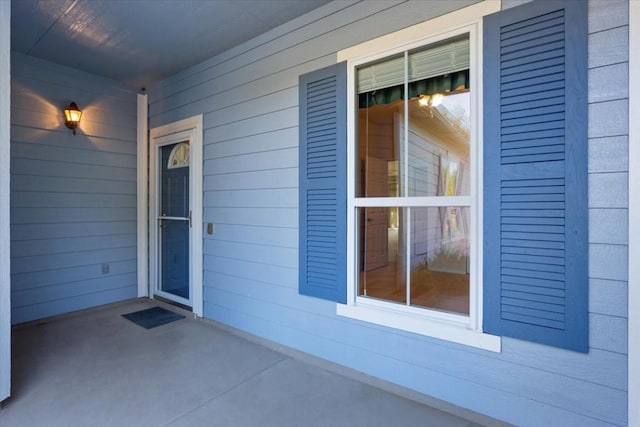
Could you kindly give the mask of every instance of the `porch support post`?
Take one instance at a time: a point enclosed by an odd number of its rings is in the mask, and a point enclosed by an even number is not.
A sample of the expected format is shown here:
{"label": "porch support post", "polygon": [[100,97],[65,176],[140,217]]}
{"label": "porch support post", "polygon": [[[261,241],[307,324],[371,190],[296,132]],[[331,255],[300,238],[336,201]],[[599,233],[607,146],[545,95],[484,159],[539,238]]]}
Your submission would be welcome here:
{"label": "porch support post", "polygon": [[137,99],[137,271],[138,297],[149,297],[148,274],[148,191],[148,95],[144,94],[138,94]]}

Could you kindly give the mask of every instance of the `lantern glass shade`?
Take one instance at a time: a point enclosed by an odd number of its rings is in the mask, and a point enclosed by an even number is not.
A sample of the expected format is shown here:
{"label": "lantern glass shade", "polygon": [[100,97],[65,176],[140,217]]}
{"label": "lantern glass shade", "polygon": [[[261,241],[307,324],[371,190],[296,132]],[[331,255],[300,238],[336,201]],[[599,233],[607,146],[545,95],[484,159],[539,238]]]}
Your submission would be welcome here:
{"label": "lantern glass shade", "polygon": [[74,135],[82,114],[75,102],[71,102],[71,104],[64,110],[65,118],[65,122],[66,126],[74,131]]}

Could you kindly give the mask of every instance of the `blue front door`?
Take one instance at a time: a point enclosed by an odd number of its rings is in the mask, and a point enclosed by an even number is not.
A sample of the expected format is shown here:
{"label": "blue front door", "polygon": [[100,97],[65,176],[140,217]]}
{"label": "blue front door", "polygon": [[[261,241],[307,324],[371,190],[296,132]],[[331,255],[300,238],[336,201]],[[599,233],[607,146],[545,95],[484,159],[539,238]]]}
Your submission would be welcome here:
{"label": "blue front door", "polygon": [[160,178],[159,199],[160,214],[158,218],[159,234],[159,295],[190,306],[189,260],[189,232],[191,220],[189,197],[189,142],[180,142],[159,147],[159,163]]}

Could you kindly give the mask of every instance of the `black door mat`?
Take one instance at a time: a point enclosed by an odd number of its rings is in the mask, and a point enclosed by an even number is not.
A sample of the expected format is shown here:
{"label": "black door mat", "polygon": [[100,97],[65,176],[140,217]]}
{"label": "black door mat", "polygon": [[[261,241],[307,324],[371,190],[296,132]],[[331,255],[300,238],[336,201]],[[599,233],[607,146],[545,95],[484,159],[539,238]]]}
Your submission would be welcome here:
{"label": "black door mat", "polygon": [[125,318],[147,329],[154,328],[186,317],[184,316],[157,306],[152,308],[121,315]]}

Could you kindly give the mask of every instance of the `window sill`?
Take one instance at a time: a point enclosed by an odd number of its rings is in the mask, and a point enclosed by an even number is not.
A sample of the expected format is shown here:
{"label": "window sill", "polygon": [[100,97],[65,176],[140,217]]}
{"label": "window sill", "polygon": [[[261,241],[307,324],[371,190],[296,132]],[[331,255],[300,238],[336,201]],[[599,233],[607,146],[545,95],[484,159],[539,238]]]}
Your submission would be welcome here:
{"label": "window sill", "polygon": [[336,314],[341,316],[405,331],[486,350],[501,353],[501,337],[487,334],[482,332],[465,328],[464,326],[413,315],[396,310],[388,310],[360,305],[353,305],[337,304]]}

